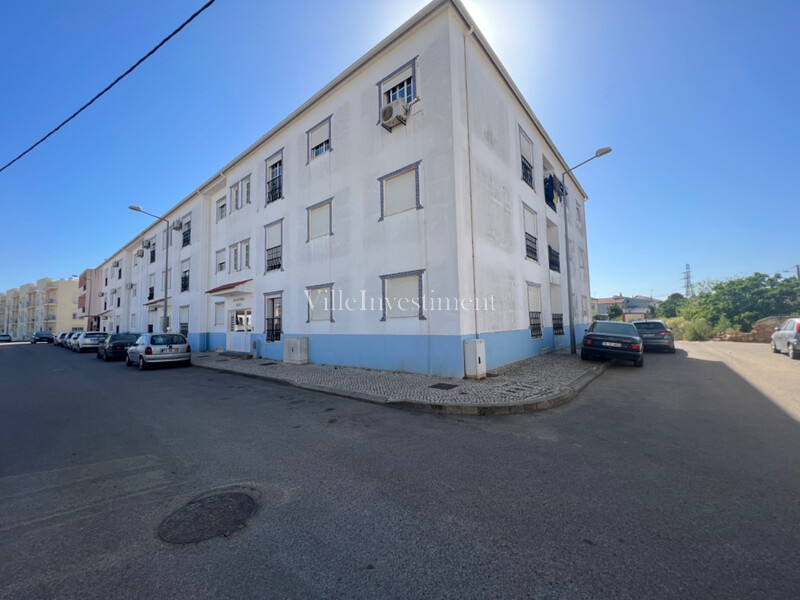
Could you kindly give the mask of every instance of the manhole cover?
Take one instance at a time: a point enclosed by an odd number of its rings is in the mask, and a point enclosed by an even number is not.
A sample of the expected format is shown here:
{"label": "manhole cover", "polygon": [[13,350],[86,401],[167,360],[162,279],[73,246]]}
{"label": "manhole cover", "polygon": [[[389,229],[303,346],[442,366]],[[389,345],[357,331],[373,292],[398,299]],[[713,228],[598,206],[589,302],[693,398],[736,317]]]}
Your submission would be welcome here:
{"label": "manhole cover", "polygon": [[438,383],[429,386],[430,388],[444,390],[450,390],[459,387],[455,384]]}
{"label": "manhole cover", "polygon": [[250,496],[239,492],[228,492],[211,495],[189,503],[165,519],[158,529],[158,535],[163,541],[173,544],[186,544],[195,543],[215,537],[231,535],[244,527],[246,520],[254,514],[257,502]]}

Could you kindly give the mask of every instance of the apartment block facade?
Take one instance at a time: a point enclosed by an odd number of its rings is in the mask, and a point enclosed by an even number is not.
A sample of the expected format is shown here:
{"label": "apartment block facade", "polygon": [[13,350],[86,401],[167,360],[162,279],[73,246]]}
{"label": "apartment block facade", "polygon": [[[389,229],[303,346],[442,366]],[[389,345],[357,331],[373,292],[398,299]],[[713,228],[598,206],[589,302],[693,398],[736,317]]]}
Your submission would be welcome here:
{"label": "apartment block facade", "polygon": [[16,341],[28,341],[36,331],[58,332],[84,329],[85,320],[80,318],[77,313],[78,281],[61,279],[43,278],[34,283],[29,283],[0,295],[0,333],[8,334]]}
{"label": "apartment block facade", "polygon": [[[458,377],[465,375],[465,340],[483,339],[489,369],[569,344],[566,260],[572,265],[572,304],[578,336],[590,322],[589,281],[584,205],[587,196],[575,178],[559,183],[568,166],[459,1],[435,0],[175,206],[147,228],[100,265],[81,274],[81,315],[88,316],[91,328],[106,331],[161,331],[166,297],[168,328],[186,333],[194,349],[246,351],[263,358],[283,359],[285,337],[307,338],[309,362],[366,367]],[[565,206],[569,220],[569,241],[565,236]]]}

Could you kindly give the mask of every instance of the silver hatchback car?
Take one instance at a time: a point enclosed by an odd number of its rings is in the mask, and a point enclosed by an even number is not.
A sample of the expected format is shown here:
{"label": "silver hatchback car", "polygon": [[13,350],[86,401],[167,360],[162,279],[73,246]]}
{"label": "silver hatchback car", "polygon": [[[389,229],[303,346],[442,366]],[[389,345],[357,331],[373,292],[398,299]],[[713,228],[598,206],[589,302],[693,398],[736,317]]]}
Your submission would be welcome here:
{"label": "silver hatchback car", "polygon": [[132,346],[128,348],[126,356],[126,366],[138,365],[140,370],[145,370],[150,366],[162,363],[180,363],[186,366],[191,366],[191,348],[187,340],[182,334],[170,333],[147,333],[141,335]]}
{"label": "silver hatchback car", "polygon": [[795,317],[786,320],[780,327],[776,328],[771,337],[771,348],[774,353],[780,353],[785,352],[793,359],[800,359],[800,317]]}

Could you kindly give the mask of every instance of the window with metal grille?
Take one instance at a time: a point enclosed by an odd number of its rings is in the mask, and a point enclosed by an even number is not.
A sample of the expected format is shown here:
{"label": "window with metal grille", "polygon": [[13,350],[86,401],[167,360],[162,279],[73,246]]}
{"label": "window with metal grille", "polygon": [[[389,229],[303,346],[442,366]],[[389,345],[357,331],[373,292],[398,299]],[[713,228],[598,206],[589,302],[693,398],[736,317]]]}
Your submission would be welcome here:
{"label": "window with metal grille", "polygon": [[532,339],[542,337],[541,304],[541,286],[528,284],[527,290],[528,294],[529,324]]}
{"label": "window with metal grille", "polygon": [[189,290],[189,270],[185,270],[182,274],[181,281],[181,292],[185,292]]}
{"label": "window with metal grille", "polygon": [[530,311],[529,314],[529,318],[531,337],[534,338],[542,338],[542,331],[541,312],[535,311]]}
{"label": "window with metal grille", "polygon": [[267,170],[267,203],[275,201],[283,197],[282,159],[279,159],[272,163],[268,163]]}
{"label": "window with metal grille", "polygon": [[520,128],[519,133],[521,160],[521,176],[524,182],[533,188],[534,184],[533,159],[533,145],[530,139]]}
{"label": "window with metal grille", "polygon": [[151,243],[150,256],[150,263],[154,263],[156,259],[156,252],[155,245]]}
{"label": "window with metal grille", "polygon": [[265,271],[266,272],[282,269],[282,221],[265,226],[265,236],[266,240],[265,245],[266,250]]}
{"label": "window with metal grille", "polygon": [[554,335],[564,335],[564,330],[563,313],[553,313],[552,317],[553,321],[553,331]]}
{"label": "window with metal grille", "polygon": [[191,243],[191,221],[185,221],[183,225],[182,234],[182,246],[185,247]]}
{"label": "window with metal grille", "polygon": [[526,206],[523,206],[523,215],[525,234],[525,245],[526,257],[536,261],[538,261],[538,248],[537,231],[536,213]]}
{"label": "window with metal grille", "polygon": [[551,246],[548,246],[549,265],[549,269],[560,273],[560,253]]}
{"label": "window with metal grille", "polygon": [[331,117],[327,118],[307,131],[307,142],[309,151],[308,162],[331,150]]}

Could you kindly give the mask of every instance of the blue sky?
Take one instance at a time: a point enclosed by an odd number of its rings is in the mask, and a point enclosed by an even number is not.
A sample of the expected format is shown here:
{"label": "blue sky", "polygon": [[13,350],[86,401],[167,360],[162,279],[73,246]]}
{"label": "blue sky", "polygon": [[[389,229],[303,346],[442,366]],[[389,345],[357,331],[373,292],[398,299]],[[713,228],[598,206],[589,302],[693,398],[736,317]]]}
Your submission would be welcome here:
{"label": "blue sky", "polygon": [[[800,17],[797,0],[640,2],[632,0],[472,0],[464,2],[566,160],[575,165],[606,145],[615,151],[580,168],[576,173],[589,196],[587,215],[592,295],[651,294],[662,297],[683,289],[682,272],[689,263],[694,281],[782,271],[800,262],[796,233],[800,203],[791,181],[800,155],[800,38],[795,29]],[[127,210],[129,203],[163,214],[427,3],[421,0],[392,3],[365,1],[272,3],[256,0],[220,0],[110,92],[37,149],[0,174],[0,251],[6,259],[0,269],[0,291],[46,276],[65,277],[98,264],[149,224],[148,218]],[[201,6],[204,0],[113,2],[103,0],[1,2],[0,7],[0,163],[5,164],[101,90]]]}

